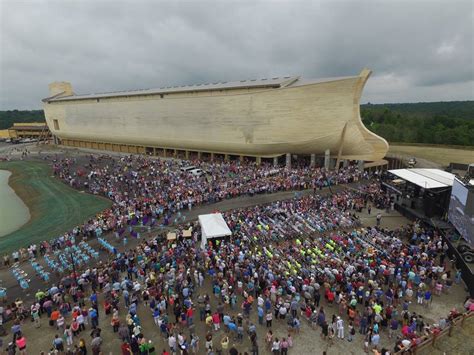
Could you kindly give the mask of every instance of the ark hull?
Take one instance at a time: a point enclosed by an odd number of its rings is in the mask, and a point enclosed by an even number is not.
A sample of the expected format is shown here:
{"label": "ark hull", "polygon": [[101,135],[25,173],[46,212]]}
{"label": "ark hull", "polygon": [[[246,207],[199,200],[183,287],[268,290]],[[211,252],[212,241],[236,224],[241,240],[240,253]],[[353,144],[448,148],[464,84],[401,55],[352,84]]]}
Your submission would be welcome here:
{"label": "ark hull", "polygon": [[388,142],[364,128],[359,115],[359,102],[362,89],[371,71],[365,70],[359,76],[314,82],[305,82],[298,79],[290,84],[278,87],[252,87],[235,89],[190,91],[167,94],[116,96],[71,96],[45,99],[44,108],[48,125],[55,136],[62,139],[102,143],[108,143],[231,154],[269,157],[287,153],[322,155],[328,148],[333,152],[341,151],[341,159],[377,160],[383,158],[388,150]]}

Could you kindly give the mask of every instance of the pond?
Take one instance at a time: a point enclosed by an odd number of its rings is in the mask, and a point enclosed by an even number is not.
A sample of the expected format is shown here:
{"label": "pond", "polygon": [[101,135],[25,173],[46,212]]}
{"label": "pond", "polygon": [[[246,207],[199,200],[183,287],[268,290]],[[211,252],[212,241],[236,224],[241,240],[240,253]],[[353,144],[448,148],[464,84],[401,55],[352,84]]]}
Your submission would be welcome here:
{"label": "pond", "polygon": [[28,208],[15,192],[7,183],[12,172],[4,170],[0,170],[0,238],[17,230],[30,220],[30,213]]}

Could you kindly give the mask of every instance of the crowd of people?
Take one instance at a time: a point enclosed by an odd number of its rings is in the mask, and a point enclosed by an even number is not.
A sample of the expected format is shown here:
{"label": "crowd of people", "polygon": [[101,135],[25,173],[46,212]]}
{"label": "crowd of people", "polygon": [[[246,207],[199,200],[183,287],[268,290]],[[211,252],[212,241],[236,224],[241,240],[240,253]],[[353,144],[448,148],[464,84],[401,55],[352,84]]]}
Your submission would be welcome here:
{"label": "crowd of people", "polygon": [[[80,237],[94,237],[110,231],[123,234],[127,226],[143,223],[151,227],[160,224],[168,225],[173,222],[170,216],[184,209],[191,209],[197,205],[216,202],[233,197],[283,191],[307,189],[352,182],[368,178],[368,174],[358,170],[355,165],[336,171],[326,171],[322,168],[298,167],[291,169],[264,164],[258,165],[254,163],[236,161],[228,162],[202,162],[196,161],[185,163],[178,160],[153,159],[143,156],[124,156],[119,158],[106,155],[97,156],[91,155],[86,159],[53,157],[52,161],[54,175],[72,187],[109,198],[113,201],[113,206],[65,234],[51,240],[32,245],[9,254],[3,254],[3,264],[8,266],[19,260],[26,260],[31,257],[31,253],[39,251],[43,255],[51,250],[60,249],[71,244],[71,240]],[[204,176],[196,176],[185,171],[181,168],[191,164],[207,172]]]}
{"label": "crowd of people", "polygon": [[[260,353],[266,350],[278,354],[287,354],[298,341],[298,332],[305,323],[319,333],[329,346],[336,341],[361,338],[365,351],[374,349],[383,354],[390,352],[381,343],[393,337],[394,351],[415,347],[425,334],[447,325],[446,321],[429,326],[422,315],[413,311],[413,301],[429,308],[433,296],[449,292],[453,282],[459,282],[446,265],[444,243],[436,232],[415,224],[402,231],[390,231],[377,227],[363,228],[357,214],[370,207],[385,208],[391,201],[375,182],[325,196],[316,194],[225,212],[224,217],[233,235],[223,240],[212,240],[201,250],[198,225],[190,223],[179,227],[194,230],[192,237],[168,241],[164,235],[140,240],[138,246],[123,253],[111,254],[108,261],[81,271],[71,279],[36,293],[36,301],[29,308],[20,300],[2,310],[5,320],[12,318],[12,341],[7,346],[9,353],[26,351],[26,339],[20,322],[30,316],[36,326],[43,327],[43,318],[58,331],[51,341],[51,353],[63,351],[70,354],[100,354],[104,346],[101,331],[113,332],[122,340],[121,354],[182,353]],[[214,202],[239,195],[318,187],[329,183],[346,183],[365,177],[353,167],[335,174],[307,168],[296,171],[251,165],[244,166],[237,163],[201,164],[201,168],[210,172],[208,177],[194,177],[182,171],[178,162],[132,157],[116,158],[91,156],[87,164],[79,167],[73,160],[57,160],[54,164],[55,174],[73,186],[106,196],[114,201],[112,208],[63,238],[75,244],[75,236],[113,231],[118,238],[125,227],[135,224],[167,223],[170,214],[197,204]],[[143,316],[153,319],[154,329],[143,328]],[[282,326],[289,331],[285,337],[273,336]],[[99,328],[99,319],[105,317],[107,326],[107,330]],[[163,340],[156,338],[157,331]]]}

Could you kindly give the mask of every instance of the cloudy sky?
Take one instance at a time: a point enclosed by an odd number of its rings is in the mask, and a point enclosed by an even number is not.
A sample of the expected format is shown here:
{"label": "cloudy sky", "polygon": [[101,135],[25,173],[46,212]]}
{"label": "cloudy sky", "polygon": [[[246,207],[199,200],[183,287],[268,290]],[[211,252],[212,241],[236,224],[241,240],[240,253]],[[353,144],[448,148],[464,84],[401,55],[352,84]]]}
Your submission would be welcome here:
{"label": "cloudy sky", "polygon": [[383,103],[474,99],[474,10],[472,1],[432,1],[418,0],[396,1],[298,1],[213,1],[67,0],[50,1],[34,0],[0,0],[0,109],[32,109],[41,107],[41,99],[48,96],[47,84],[53,81],[70,81],[76,93],[100,92],[291,75],[301,75],[308,78],[320,78],[358,74],[365,66],[374,71],[365,89],[362,102]]}

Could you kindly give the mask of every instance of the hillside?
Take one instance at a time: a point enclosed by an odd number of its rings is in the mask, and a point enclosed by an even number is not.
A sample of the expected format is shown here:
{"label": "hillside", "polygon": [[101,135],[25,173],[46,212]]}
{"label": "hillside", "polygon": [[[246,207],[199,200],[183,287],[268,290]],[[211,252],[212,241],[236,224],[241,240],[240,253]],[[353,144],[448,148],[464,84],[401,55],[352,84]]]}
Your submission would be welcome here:
{"label": "hillside", "polygon": [[438,144],[451,145],[474,146],[474,101],[454,101],[452,102],[414,103],[404,104],[371,104],[361,105],[361,116],[365,125],[372,131],[391,142]]}

